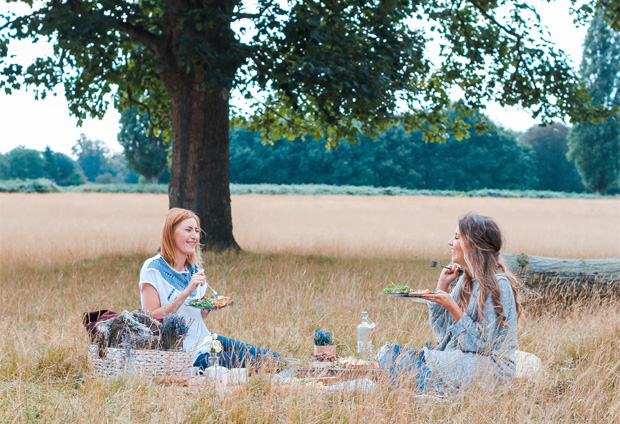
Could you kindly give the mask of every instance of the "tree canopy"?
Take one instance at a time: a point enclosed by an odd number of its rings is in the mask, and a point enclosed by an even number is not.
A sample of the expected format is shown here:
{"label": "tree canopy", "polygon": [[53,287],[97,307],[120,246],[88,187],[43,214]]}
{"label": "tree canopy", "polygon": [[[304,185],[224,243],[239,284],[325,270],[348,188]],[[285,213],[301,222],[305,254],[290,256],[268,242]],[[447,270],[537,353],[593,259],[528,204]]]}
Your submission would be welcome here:
{"label": "tree canopy", "polygon": [[[0,87],[9,92],[24,85],[33,86],[40,97],[58,84],[63,84],[71,112],[80,118],[103,115],[111,100],[120,110],[135,104],[148,111],[159,130],[170,133],[173,143],[169,196],[170,205],[195,209],[206,231],[202,241],[208,249],[238,248],[231,231],[228,151],[231,95],[241,93],[252,112],[236,111],[236,121],[264,133],[265,140],[309,135],[332,146],[343,140],[356,141],[363,135],[372,137],[398,123],[408,130],[421,130],[428,141],[445,141],[451,134],[460,139],[467,137],[470,126],[466,118],[492,100],[507,105],[521,105],[546,122],[566,115],[574,122],[610,117],[618,110],[589,102],[588,92],[569,65],[565,54],[546,40],[540,18],[528,1],[506,0],[501,2],[437,0],[300,0],[284,3],[268,0],[210,0],[199,2],[180,0],[97,1],[89,0],[50,0],[37,3],[23,1],[36,7],[26,16],[5,15],[0,23]],[[25,67],[10,61],[9,44],[11,40],[44,38],[55,44],[53,56],[40,58]],[[617,7],[617,0],[588,2],[578,10],[586,14]],[[476,120],[474,129],[479,132],[489,129],[489,121]],[[449,106],[458,113],[446,113]],[[438,54],[429,55],[436,45]]]}
{"label": "tree canopy", "polygon": [[61,186],[74,185],[78,185],[83,183],[82,178],[78,171],[75,161],[65,154],[58,152],[53,152],[48,145],[43,152],[43,156],[45,163],[45,168],[46,176]]}
{"label": "tree canopy", "polygon": [[45,177],[46,176],[45,163],[41,152],[33,149],[28,149],[22,146],[18,146],[7,153],[6,157],[7,159],[9,170],[9,178],[20,179],[33,178],[33,179]]}
{"label": "tree canopy", "polygon": [[118,140],[124,150],[124,156],[130,169],[141,175],[150,183],[157,183],[161,174],[166,168],[168,164],[167,159],[167,143],[163,140],[162,135],[155,135],[146,112],[140,113],[137,106],[133,106],[122,111],[120,121],[121,127],[118,136]]}
{"label": "tree canopy", "polygon": [[562,124],[558,123],[553,124],[545,127],[536,126],[529,129],[523,137],[524,141],[532,147],[534,151],[536,174],[538,181],[536,188],[540,190],[547,190],[571,192],[579,192],[584,190],[584,186],[574,164],[567,159],[569,128]]}
{"label": "tree canopy", "polygon": [[101,140],[92,140],[82,134],[75,144],[72,148],[72,153],[77,157],[77,161],[89,182],[94,182],[97,177],[101,174],[106,165],[107,157],[109,150]]}
{"label": "tree canopy", "polygon": [[[592,191],[600,193],[612,187],[620,188],[620,120],[617,115],[594,122],[577,123],[571,130],[569,138],[569,157],[573,159],[585,185]],[[585,39],[583,57],[580,70],[589,90],[593,104],[620,107],[620,32],[613,29],[604,16],[600,14],[592,20]]]}

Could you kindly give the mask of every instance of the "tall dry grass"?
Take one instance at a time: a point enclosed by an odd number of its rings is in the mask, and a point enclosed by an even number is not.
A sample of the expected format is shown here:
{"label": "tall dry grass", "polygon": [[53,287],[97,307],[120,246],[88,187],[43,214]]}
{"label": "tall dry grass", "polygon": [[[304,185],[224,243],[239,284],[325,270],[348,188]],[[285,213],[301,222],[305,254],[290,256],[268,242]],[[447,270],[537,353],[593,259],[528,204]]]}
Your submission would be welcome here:
{"label": "tall dry grass", "polygon": [[[616,300],[585,301],[561,308],[536,307],[519,326],[519,347],[540,356],[547,369],[539,381],[516,381],[494,392],[468,391],[441,401],[414,399],[414,394],[382,384],[373,393],[325,392],[279,386],[262,376],[226,395],[203,389],[166,388],[150,382],[127,380],[105,382],[90,378],[86,355],[87,338],[79,320],[83,311],[105,308],[118,310],[139,308],[137,274],[145,255],[106,255],[94,260],[2,270],[0,338],[0,422],[303,422],[471,422],[618,422],[620,415],[619,385],[620,303]],[[419,287],[432,287],[436,275],[423,260],[400,258],[343,258],[306,255],[241,253],[204,256],[207,272],[214,286],[222,293],[233,294],[237,305],[211,314],[206,320],[210,329],[224,335],[271,348],[287,357],[308,358],[312,352],[312,329],[319,328],[333,330],[340,356],[354,351],[355,331],[362,310],[367,310],[378,325],[374,343],[393,342],[416,347],[433,340],[424,306],[379,293],[389,279]]]}
{"label": "tall dry grass", "polygon": [[[452,233],[458,217],[470,211],[495,216],[505,234],[508,252],[568,258],[588,258],[620,256],[620,199],[528,199],[412,197],[253,195],[232,196],[234,234],[243,249],[256,252],[288,252],[345,256],[365,256],[438,257],[446,255],[446,244]],[[0,259],[1,263],[40,261],[54,262],[97,257],[102,254],[117,253],[153,252],[157,249],[163,217],[167,210],[167,195],[139,194],[65,193],[61,194],[0,194]]]}
{"label": "tall dry grass", "polygon": [[[142,261],[154,253],[166,204],[165,197],[149,195],[17,195],[1,196],[2,265],[0,277],[0,422],[343,422],[407,423],[412,422],[620,422],[620,302],[612,298],[583,298],[572,304],[540,304],[526,306],[526,318],[519,323],[519,347],[540,356],[547,370],[538,381],[516,381],[493,392],[467,391],[441,401],[414,398],[414,393],[381,385],[373,393],[313,391],[302,387],[282,387],[263,376],[225,395],[204,389],[168,388],[150,382],[125,379],[107,382],[89,377],[86,333],[80,323],[81,312],[98,309],[131,310],[140,307],[137,280]],[[211,314],[206,321],[211,331],[271,348],[285,356],[308,358],[312,351],[311,335],[316,327],[334,332],[340,356],[354,351],[355,328],[364,309],[378,325],[374,343],[393,342],[416,347],[433,340],[424,306],[379,293],[390,280],[420,288],[433,287],[437,271],[428,268],[428,259],[448,260],[444,245],[458,215],[470,209],[497,216],[512,244],[527,230],[537,241],[525,252],[551,256],[612,256],[618,251],[612,230],[617,203],[559,203],[558,210],[571,209],[579,219],[563,224],[583,235],[584,243],[575,243],[576,233],[568,238],[543,236],[555,224],[552,214],[535,202],[511,200],[504,207],[498,199],[463,199],[474,203],[454,203],[454,199],[400,198],[286,198],[279,196],[242,196],[234,198],[236,235],[243,246],[256,251],[237,254],[208,254],[204,256],[208,279],[219,292],[233,295],[237,305]],[[599,224],[608,229],[595,244],[584,241],[598,226],[587,217],[592,208],[600,208]],[[520,210],[527,217],[511,222],[508,215]],[[418,236],[406,249],[395,245]],[[408,225],[419,227],[404,237]],[[350,229],[338,234],[338,226]],[[420,245],[432,241],[435,247]]]}

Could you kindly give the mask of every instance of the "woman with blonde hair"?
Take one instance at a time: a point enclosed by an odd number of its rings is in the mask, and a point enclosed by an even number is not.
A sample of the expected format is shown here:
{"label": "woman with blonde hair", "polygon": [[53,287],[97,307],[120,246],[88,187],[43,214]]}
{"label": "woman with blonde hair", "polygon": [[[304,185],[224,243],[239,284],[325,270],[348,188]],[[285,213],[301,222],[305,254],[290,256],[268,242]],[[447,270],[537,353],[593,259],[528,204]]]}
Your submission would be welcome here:
{"label": "woman with blonde hair", "polygon": [[[211,312],[186,305],[190,301],[200,299],[206,294],[207,284],[204,270],[201,265],[200,248],[199,242],[201,231],[199,218],[194,212],[179,208],[173,208],[167,213],[163,227],[160,253],[146,260],[141,270],[139,283],[141,296],[142,308],[148,310],[154,318],[175,313],[183,317],[189,328],[188,334],[183,343],[183,349],[193,352],[210,333],[203,320]],[[280,358],[279,354],[261,348],[219,336],[218,339],[222,346],[222,352],[219,358],[220,364],[226,367],[258,367],[262,359],[277,364]],[[206,368],[209,355],[196,353],[194,366]]]}
{"label": "woman with blonde hair", "polygon": [[[452,263],[443,269],[439,277],[435,292],[423,296],[428,302],[430,323],[438,343],[434,348],[424,347],[420,350],[406,350],[396,345],[385,345],[376,356],[383,368],[388,369],[394,382],[414,383],[420,389],[452,390],[477,384],[489,387],[512,378],[515,372],[515,353],[517,345],[517,319],[521,311],[518,296],[519,282],[505,266],[500,255],[503,241],[501,232],[495,221],[490,217],[468,214],[459,220],[455,233],[450,242]],[[454,289],[448,294],[449,286],[456,281]]]}

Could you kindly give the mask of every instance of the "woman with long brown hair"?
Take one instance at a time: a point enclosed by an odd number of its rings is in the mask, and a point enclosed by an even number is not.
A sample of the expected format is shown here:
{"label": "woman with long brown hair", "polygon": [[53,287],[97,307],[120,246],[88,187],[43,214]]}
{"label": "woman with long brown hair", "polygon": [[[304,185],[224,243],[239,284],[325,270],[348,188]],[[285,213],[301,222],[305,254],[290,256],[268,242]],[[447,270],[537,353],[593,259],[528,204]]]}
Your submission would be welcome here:
{"label": "woman with long brown hair", "polygon": [[[193,300],[200,299],[205,295],[207,288],[205,272],[201,264],[199,245],[201,231],[199,218],[194,212],[179,208],[173,208],[167,213],[163,227],[160,254],[146,260],[141,270],[139,284],[143,309],[149,310],[152,316],[157,317],[175,313],[181,315],[190,328],[183,342],[183,349],[196,352],[194,366],[204,368],[208,367],[209,353],[201,353],[196,349],[206,337],[211,335],[204,322],[210,311],[198,309],[186,304]],[[223,348],[218,362],[227,368],[238,367],[257,367],[266,361],[269,365],[278,366],[281,357],[272,351],[224,337],[219,335],[218,339]]]}
{"label": "woman with long brown hair", "polygon": [[[517,319],[521,311],[518,296],[519,282],[504,264],[500,255],[503,242],[501,231],[491,217],[469,214],[459,220],[454,235],[450,241],[452,263],[441,271],[435,292],[423,296],[428,302],[430,323],[438,343],[435,347],[425,347],[420,350],[405,350],[396,345],[385,345],[376,356],[383,368],[389,370],[394,381],[415,383],[419,389],[443,389],[447,390],[478,384],[487,385],[509,380],[515,373],[515,353],[517,345]],[[453,291],[448,294],[449,286],[456,281]]]}

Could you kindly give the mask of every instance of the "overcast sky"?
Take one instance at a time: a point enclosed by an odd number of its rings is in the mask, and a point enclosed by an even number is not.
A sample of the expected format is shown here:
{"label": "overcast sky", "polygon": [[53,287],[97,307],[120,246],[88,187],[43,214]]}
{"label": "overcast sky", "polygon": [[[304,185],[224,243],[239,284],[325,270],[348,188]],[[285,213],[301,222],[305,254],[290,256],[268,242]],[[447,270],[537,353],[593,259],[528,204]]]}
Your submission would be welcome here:
{"label": "overcast sky", "polygon": [[[38,150],[42,150],[48,145],[55,151],[71,154],[71,148],[82,133],[91,139],[103,140],[111,151],[123,151],[117,140],[119,114],[111,106],[103,120],[87,119],[81,127],[77,127],[77,119],[70,115],[62,91],[57,89],[58,96],[49,96],[44,100],[35,101],[32,91],[19,91],[9,96],[0,92],[0,152],[5,153],[19,145]],[[557,46],[564,50],[576,66],[580,63],[583,43],[586,31],[586,27],[575,27],[568,12],[570,0],[559,0],[549,3],[537,0],[537,9]],[[523,132],[536,123],[526,112],[514,108],[505,109],[498,105],[489,105],[486,113],[496,122],[507,128]],[[11,52],[16,53],[23,63],[50,50],[50,45],[26,43],[12,43]],[[0,13],[4,13],[9,6],[4,2],[0,3]]]}

